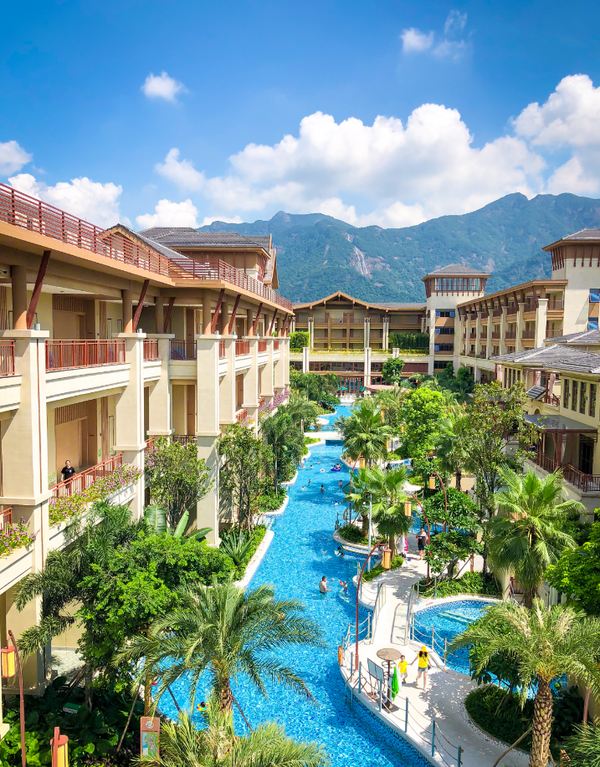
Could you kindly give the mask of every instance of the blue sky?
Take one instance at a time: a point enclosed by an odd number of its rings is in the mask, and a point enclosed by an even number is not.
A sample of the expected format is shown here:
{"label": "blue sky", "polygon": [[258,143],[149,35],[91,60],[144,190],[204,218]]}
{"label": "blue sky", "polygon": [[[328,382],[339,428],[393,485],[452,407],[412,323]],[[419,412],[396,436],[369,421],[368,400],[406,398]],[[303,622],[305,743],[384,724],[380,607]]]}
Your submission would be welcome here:
{"label": "blue sky", "polygon": [[281,209],[296,213],[322,211],[359,225],[404,226],[443,214],[469,211],[514,190],[527,194],[571,192],[600,198],[600,4],[573,2],[368,2],[323,0],[298,3],[233,0],[229,2],[71,2],[25,2],[4,7],[0,36],[0,180],[104,226],[120,218],[134,225],[199,225],[214,218],[237,221],[268,218]]}

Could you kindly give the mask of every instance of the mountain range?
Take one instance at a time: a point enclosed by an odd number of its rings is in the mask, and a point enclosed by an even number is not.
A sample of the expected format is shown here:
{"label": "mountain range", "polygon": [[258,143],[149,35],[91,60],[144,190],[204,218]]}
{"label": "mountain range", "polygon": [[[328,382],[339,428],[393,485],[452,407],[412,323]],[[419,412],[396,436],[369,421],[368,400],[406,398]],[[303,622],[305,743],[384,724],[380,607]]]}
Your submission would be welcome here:
{"label": "mountain range", "polygon": [[385,229],[377,226],[357,227],[323,214],[290,214],[280,211],[268,221],[232,224],[215,221],[201,231],[233,231],[247,235],[272,235],[276,249],[280,292],[295,303],[314,300],[340,290],[367,301],[380,302],[418,302],[426,300],[422,277],[440,267],[456,262],[492,273],[485,292],[491,292],[534,279],[549,277],[551,272],[550,255],[540,249],[568,234],[587,228],[600,228],[600,200],[568,194],[535,196],[532,200],[515,192],[468,214],[443,216],[411,227]]}

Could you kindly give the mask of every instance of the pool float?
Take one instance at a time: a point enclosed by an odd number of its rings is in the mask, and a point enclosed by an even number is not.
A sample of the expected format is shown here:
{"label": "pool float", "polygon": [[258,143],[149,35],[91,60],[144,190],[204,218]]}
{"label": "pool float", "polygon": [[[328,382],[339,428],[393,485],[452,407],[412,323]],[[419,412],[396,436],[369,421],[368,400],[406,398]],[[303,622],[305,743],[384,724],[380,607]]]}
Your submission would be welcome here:
{"label": "pool float", "polygon": [[333,467],[329,470],[332,472],[337,472],[341,471],[341,467]]}

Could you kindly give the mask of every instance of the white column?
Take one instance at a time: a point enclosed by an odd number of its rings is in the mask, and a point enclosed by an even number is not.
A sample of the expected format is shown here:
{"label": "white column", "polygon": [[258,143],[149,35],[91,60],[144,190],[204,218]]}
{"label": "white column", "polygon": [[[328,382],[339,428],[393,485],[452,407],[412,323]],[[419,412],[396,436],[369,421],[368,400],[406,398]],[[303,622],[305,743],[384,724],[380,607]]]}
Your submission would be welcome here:
{"label": "white column", "polygon": [[508,352],[506,341],[507,325],[507,318],[506,307],[503,307],[502,311],[502,315],[500,319],[500,340],[499,347],[501,356]]}
{"label": "white column", "polygon": [[309,316],[308,319],[309,344],[310,349],[314,348],[314,316]]}
{"label": "white column", "polygon": [[370,320],[369,316],[364,318],[363,337],[364,335],[363,343],[363,347],[365,350],[370,347]]}
{"label": "white column", "polygon": [[371,348],[365,348],[364,353],[364,374],[365,386],[371,384]]}
{"label": "white column", "polygon": [[161,364],[160,378],[149,387],[149,405],[148,432],[149,436],[158,435],[169,435],[173,433],[172,415],[171,390],[169,376],[170,341],[175,335],[159,334],[148,334],[147,338],[158,339],[158,351]]}
{"label": "white column", "polygon": [[307,374],[310,370],[310,347],[303,347],[302,372]]}
{"label": "white column", "polygon": [[494,322],[493,313],[493,309],[488,316],[487,330],[486,353],[486,358],[488,359],[492,356],[493,350],[493,344],[492,335]]}
{"label": "white column", "polygon": [[515,352],[523,351],[522,335],[525,325],[524,317],[523,316],[525,308],[525,303],[520,302],[518,305],[518,311],[516,317],[516,337]]}
{"label": "white column", "polygon": [[390,317],[386,314],[383,318],[383,340],[382,347],[385,351],[389,349],[389,337]]}
{"label": "white column", "polygon": [[235,354],[235,336],[232,335],[220,336],[220,340],[224,342],[225,346],[225,355],[227,362],[227,369],[225,375],[220,379],[219,386],[219,420],[221,424],[227,424],[235,422],[236,404],[236,393]]}
{"label": "white column", "polygon": [[212,544],[219,544],[218,466],[217,443],[220,432],[220,397],[219,374],[219,343],[221,339],[217,336],[196,336],[197,358],[196,408],[197,412],[197,428],[196,433],[198,449],[198,457],[205,460],[213,484],[207,494],[196,505],[196,529],[209,527],[213,530],[206,538]]}
{"label": "white column", "polygon": [[258,408],[259,386],[258,363],[258,339],[255,337],[247,337],[246,339],[249,343],[250,349],[251,363],[250,368],[246,371],[244,381],[244,401],[242,407],[247,410],[248,418],[250,421],[254,421],[254,430],[256,435],[258,435]]}
{"label": "white column", "polygon": [[544,340],[546,336],[547,312],[548,299],[544,298],[538,298],[538,306],[536,310],[535,342],[535,349],[544,346]]}
{"label": "white column", "polygon": [[143,516],[144,500],[144,480],[143,476],[145,447],[144,434],[144,391],[143,368],[143,348],[146,335],[142,333],[121,333],[116,337],[125,341],[126,355],[126,360],[129,364],[129,380],[122,393],[118,398],[116,404],[116,440],[115,451],[123,453],[123,462],[140,468],[142,475],[135,486],[135,494],[131,507],[134,519],[139,519]]}
{"label": "white column", "polygon": [[[284,366],[281,349],[281,343],[279,349],[278,359],[274,361],[274,388],[279,395],[285,388],[284,381],[284,374],[283,372]],[[282,339],[274,338],[269,341],[273,345],[275,341],[279,341]]]}

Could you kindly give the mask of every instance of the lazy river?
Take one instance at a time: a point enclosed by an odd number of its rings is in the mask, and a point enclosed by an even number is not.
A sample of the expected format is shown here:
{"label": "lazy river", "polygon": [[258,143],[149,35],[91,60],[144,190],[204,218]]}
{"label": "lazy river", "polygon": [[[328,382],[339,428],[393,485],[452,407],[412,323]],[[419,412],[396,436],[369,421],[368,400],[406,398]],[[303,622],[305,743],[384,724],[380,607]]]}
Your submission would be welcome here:
{"label": "lazy river", "polygon": [[[305,604],[308,616],[318,623],[327,644],[325,648],[293,647],[285,652],[285,661],[301,674],[317,701],[316,705],[275,684],[267,684],[269,696],[266,700],[242,680],[233,686],[234,693],[252,726],[271,720],[283,724],[288,735],[305,740],[313,740],[325,746],[333,767],[422,767],[428,764],[420,754],[358,707],[349,708],[337,661],[337,648],[350,622],[354,621],[356,592],[352,584],[358,560],[348,555],[342,559],[335,556],[336,545],[332,538],[336,515],[343,511],[343,494],[338,481],[348,482],[348,470],[334,473],[329,470],[339,460],[341,449],[339,444],[310,447],[311,453],[293,486],[289,488],[290,501],[283,515],[275,518],[272,528],[276,535],[248,588],[269,582],[275,586],[278,598],[296,598]],[[172,690],[183,709],[189,706],[188,684],[182,679]],[[167,716],[177,719],[175,706],[166,694],[161,701],[161,708]],[[324,596],[319,593],[318,583],[323,575],[332,580],[333,591]],[[236,710],[236,730],[245,733],[245,727]],[[341,580],[349,582],[349,593],[344,595],[339,584]],[[348,414],[348,408],[338,408],[338,414]],[[320,493],[321,483],[326,492]]]}

